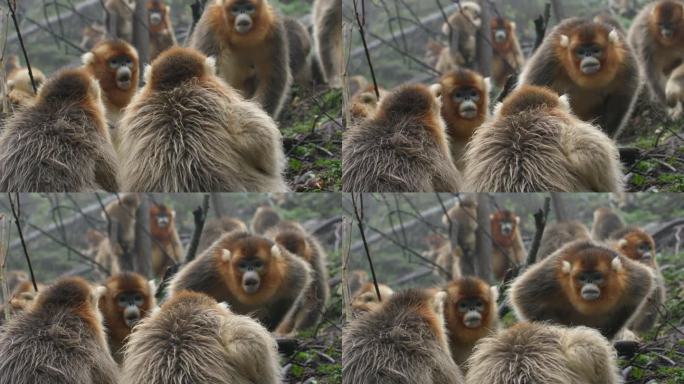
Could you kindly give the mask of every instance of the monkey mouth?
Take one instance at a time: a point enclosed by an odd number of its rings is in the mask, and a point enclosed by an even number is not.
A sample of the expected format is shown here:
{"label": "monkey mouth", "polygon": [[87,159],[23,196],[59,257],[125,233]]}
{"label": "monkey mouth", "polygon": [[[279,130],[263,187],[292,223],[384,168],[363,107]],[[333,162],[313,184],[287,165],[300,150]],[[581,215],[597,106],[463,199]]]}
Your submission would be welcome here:
{"label": "monkey mouth", "polygon": [[581,294],[582,298],[588,301],[594,301],[600,298],[600,291],[595,289],[589,289],[586,288],[582,289]]}
{"label": "monkey mouth", "polygon": [[495,34],[495,41],[498,43],[502,43],[506,41],[506,33],[501,31],[497,31]]}
{"label": "monkey mouth", "polygon": [[473,119],[477,117],[477,108],[473,107],[464,107],[459,110],[459,113],[463,119]]}
{"label": "monkey mouth", "polygon": [[479,316],[465,316],[464,321],[464,325],[468,328],[477,328],[481,326],[481,317]]}
{"label": "monkey mouth", "polygon": [[671,29],[667,29],[663,28],[662,30],[661,28],[661,35],[666,39],[670,39],[672,38],[674,34],[672,30]]}
{"label": "monkey mouth", "polygon": [[259,283],[255,281],[254,282],[250,281],[246,281],[243,285],[243,290],[248,294],[252,294],[256,293],[259,289]]}
{"label": "monkey mouth", "polygon": [[131,75],[123,75],[119,77],[118,77],[116,81],[117,87],[123,90],[127,90],[131,88],[132,84],[132,80],[130,76]]}
{"label": "monkey mouth", "polygon": [[128,328],[132,328],[140,321],[140,317],[138,316],[132,316],[124,319],[125,323]]}
{"label": "monkey mouth", "polygon": [[580,68],[583,74],[587,75],[591,75],[595,74],[599,72],[601,68],[601,64],[597,61],[587,61],[589,62],[584,62],[581,64],[581,68]]}

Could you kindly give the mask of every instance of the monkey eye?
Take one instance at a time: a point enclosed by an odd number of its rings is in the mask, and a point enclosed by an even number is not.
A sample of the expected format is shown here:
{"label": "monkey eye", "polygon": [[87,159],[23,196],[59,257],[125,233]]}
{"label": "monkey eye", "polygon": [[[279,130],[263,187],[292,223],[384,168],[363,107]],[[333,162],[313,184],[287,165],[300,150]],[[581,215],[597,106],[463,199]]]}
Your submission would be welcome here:
{"label": "monkey eye", "polygon": [[127,300],[125,296],[123,295],[122,295],[118,297],[118,302],[119,306],[126,306],[127,304]]}
{"label": "monkey eye", "polygon": [[263,267],[263,262],[261,261],[255,261],[253,264],[255,268],[259,268]]}
{"label": "monkey eye", "polygon": [[118,66],[118,61],[115,59],[113,59],[109,61],[109,65],[111,69],[116,69]]}
{"label": "monkey eye", "polygon": [[240,262],[239,264],[238,262],[238,268],[242,270],[247,269],[248,267],[248,263],[244,262]]}
{"label": "monkey eye", "polygon": [[458,305],[459,310],[462,311],[466,311],[468,309],[468,305],[464,302],[460,302]]}
{"label": "monkey eye", "polygon": [[244,10],[249,13],[251,13],[255,11],[255,7],[252,5],[248,5],[244,7]]}

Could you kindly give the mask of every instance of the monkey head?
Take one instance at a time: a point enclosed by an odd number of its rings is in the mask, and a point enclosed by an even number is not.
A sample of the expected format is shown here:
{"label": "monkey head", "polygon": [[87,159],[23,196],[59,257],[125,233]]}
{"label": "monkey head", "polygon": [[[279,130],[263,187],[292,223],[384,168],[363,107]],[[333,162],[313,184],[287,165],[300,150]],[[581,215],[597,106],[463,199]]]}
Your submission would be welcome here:
{"label": "monkey head", "polygon": [[491,231],[496,243],[502,246],[507,247],[511,246],[514,240],[514,236],[518,226],[520,218],[512,212],[507,210],[498,211],[490,215]]}
{"label": "monkey head", "polygon": [[499,52],[509,52],[513,41],[512,36],[514,36],[516,26],[515,23],[501,17],[496,17],[491,20],[490,23],[491,38],[495,49]]}
{"label": "monkey head", "polygon": [[[91,110],[93,115],[104,116],[104,106],[102,103],[100,86],[96,80],[88,72],[81,69],[65,69],[48,79],[39,90],[38,97],[38,103],[44,103],[48,105],[66,105],[76,103],[87,103]],[[102,130],[108,135],[108,131],[104,128],[104,120]]]}
{"label": "monkey head", "polygon": [[434,84],[429,87],[422,84],[411,84],[401,86],[381,99],[379,109],[376,118],[384,119],[387,116],[404,116],[408,119],[424,118],[434,122],[438,122],[438,126],[444,126],[440,115],[442,91],[442,86],[439,84]]}
{"label": "monkey head", "polygon": [[154,204],[150,209],[150,214],[151,232],[156,237],[169,237],[175,216],[175,211],[172,209],[162,204]]}
{"label": "monkey head", "polygon": [[274,241],[282,246],[291,253],[300,257],[310,263],[314,260],[312,260],[313,253],[305,237],[298,231],[285,230],[277,233],[278,234],[274,237]]}
{"label": "monkey head", "polygon": [[[448,297],[445,312],[447,322],[452,330],[452,334],[454,329],[469,330],[475,330],[484,327],[489,328],[493,317],[497,316],[493,309],[497,299],[498,293],[495,287],[491,287],[484,281],[474,277],[463,277],[453,281],[448,285],[447,290]],[[451,327],[453,321],[456,321],[457,327]]]}
{"label": "monkey head", "polygon": [[477,3],[470,1],[465,1],[460,3],[460,8],[456,11],[465,16],[466,19],[474,26],[479,29],[482,25],[481,8]]}
{"label": "monkey head", "polygon": [[610,249],[602,246],[597,246],[590,242],[578,242],[567,246],[558,251],[564,254],[559,260],[559,280],[569,300],[578,311],[586,315],[595,315],[613,307],[620,298],[620,293],[624,290],[623,286],[625,280],[622,256]]}
{"label": "monkey head", "polygon": [[216,72],[215,59],[211,57],[207,57],[195,49],[179,47],[175,46],[164,51],[154,60],[150,66],[146,67],[144,76],[146,83],[146,89],[160,91],[168,91],[180,86],[184,83],[195,79],[204,80],[214,77]]}
{"label": "monkey head", "polygon": [[88,324],[91,329],[100,330],[103,319],[98,309],[98,303],[101,297],[105,292],[104,287],[93,287],[85,279],[78,277],[70,277],[61,279],[46,289],[40,291],[30,311],[38,310],[50,313],[57,312],[66,308],[72,310],[80,315]]}
{"label": "monkey head", "polygon": [[375,93],[374,85],[370,85],[360,90],[352,96],[351,103],[350,112],[353,118],[360,119],[371,118],[377,110],[380,99],[388,92],[384,88],[379,87],[380,98],[379,99]]}
{"label": "monkey head", "polygon": [[653,8],[651,15],[651,24],[650,22],[651,31],[656,38],[658,42],[664,46],[671,46],[677,43],[681,44],[682,39],[684,39],[684,4],[678,1],[672,0],[665,0],[656,4]]}
{"label": "monkey head", "polygon": [[263,237],[251,235],[247,233],[242,233],[234,236],[229,244],[220,250],[220,265],[219,270],[231,291],[240,301],[255,303],[273,296],[281,280],[286,261],[283,253],[288,251],[281,246]]}
{"label": "monkey head", "polygon": [[148,0],[147,5],[148,17],[150,32],[153,33],[161,33],[169,27],[166,24],[166,14],[167,10],[163,0]]}
{"label": "monkey head", "polygon": [[107,323],[110,328],[122,327],[127,332],[153,309],[154,305],[154,296],[155,288],[152,282],[148,283],[141,275],[130,272],[123,272],[109,278],[104,285],[105,293],[100,299],[100,306],[105,314],[105,318]]}
{"label": "monkey head", "polygon": [[275,16],[267,0],[220,0],[225,15],[225,19],[227,23],[229,40],[233,43],[238,44],[242,43],[246,44],[254,38],[260,40],[270,29]]}
{"label": "monkey head", "polygon": [[654,239],[649,234],[642,230],[637,228],[629,228],[621,233],[616,247],[619,252],[631,259],[649,266],[655,267],[655,259],[656,251]]}
{"label": "monkey head", "polygon": [[587,88],[602,88],[614,80],[618,70],[618,66],[625,60],[623,58],[626,54],[626,47],[619,32],[610,25],[587,20],[573,26],[567,34],[563,33],[559,35],[558,50],[560,60],[570,76],[578,85]]}
{"label": "monkey head", "polygon": [[[84,54],[82,58],[83,63],[98,79],[103,88],[109,92],[113,91],[126,92],[131,91],[135,92],[138,84],[138,54],[134,47],[122,40],[109,40],[98,43],[90,52]],[[107,95],[108,99],[117,98],[108,93]]]}
{"label": "monkey head", "polygon": [[[14,91],[19,91],[31,95],[35,95],[28,70],[23,68],[17,70],[10,76],[8,76],[7,89],[8,93]],[[37,90],[45,82],[46,78],[42,71],[41,71],[33,67],[32,72],[35,84]]]}
{"label": "monkey head", "polygon": [[494,114],[500,117],[514,116],[522,112],[539,109],[540,110],[558,110],[570,114],[572,114],[569,99],[567,95],[559,96],[554,91],[549,88],[527,85],[522,85],[511,93],[502,103],[497,104],[494,110]]}
{"label": "monkey head", "polygon": [[440,83],[442,87],[442,114],[448,126],[450,135],[455,139],[468,140],[476,128],[483,123],[488,111],[488,95],[491,87],[490,82],[475,71],[459,68],[442,76]]}
{"label": "monkey head", "polygon": [[[366,282],[357,291],[353,293],[353,297],[351,305],[352,309],[357,312],[364,312],[373,310],[379,307],[381,303],[375,290],[375,285],[371,282]],[[386,302],[395,292],[388,286],[384,284],[378,284],[378,287],[382,301]]]}

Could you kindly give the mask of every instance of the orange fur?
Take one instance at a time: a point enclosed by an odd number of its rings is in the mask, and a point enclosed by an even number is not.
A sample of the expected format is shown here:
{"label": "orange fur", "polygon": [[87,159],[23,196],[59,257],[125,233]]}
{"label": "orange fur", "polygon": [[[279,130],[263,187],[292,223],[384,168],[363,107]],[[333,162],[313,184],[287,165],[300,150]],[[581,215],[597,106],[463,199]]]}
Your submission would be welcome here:
{"label": "orange fur", "polygon": [[[462,142],[467,142],[471,137],[476,128],[482,124],[487,116],[488,102],[487,88],[483,77],[476,72],[468,69],[463,68],[444,74],[440,80],[442,87],[442,106],[441,113],[448,127],[447,131],[452,140]],[[479,95],[479,99],[476,103],[477,107],[477,115],[473,118],[467,118],[462,116],[459,112],[460,104],[453,99],[454,93],[463,88],[475,88]]]}
{"label": "orange fur", "polygon": [[[684,40],[681,39],[684,35],[684,8],[681,2],[677,1],[662,1],[653,8],[649,25],[652,35],[656,37],[656,41],[664,47],[680,47],[684,46]],[[674,32],[671,38],[666,38],[660,33],[659,26],[663,22],[668,22],[676,26],[673,32]]]}
{"label": "orange fur", "polygon": [[[622,241],[618,240],[616,246],[616,250],[633,260],[640,262],[653,268],[656,268],[656,264],[655,260],[656,250],[654,239],[646,232],[640,229],[633,229],[622,237]],[[643,253],[638,249],[641,244],[647,244],[651,253],[651,258],[647,260],[643,260]]]}
{"label": "orange fur", "polygon": [[230,46],[256,51],[262,47],[266,38],[271,34],[274,23],[275,15],[273,8],[264,0],[250,0],[256,9],[255,13],[251,16],[255,27],[248,34],[240,34],[235,32],[232,26],[235,24],[235,17],[231,14],[230,9],[237,0],[228,0],[222,6],[216,5],[209,10],[210,14],[209,22],[213,30],[218,32],[224,41],[227,41]]}
{"label": "orange fur", "polygon": [[68,277],[61,280],[50,288],[43,291],[38,295],[35,305],[30,310],[31,312],[40,310],[45,311],[50,311],[52,307],[57,308],[67,308],[82,319],[85,326],[89,329],[93,330],[94,335],[102,334],[102,325],[98,314],[93,309],[93,305],[91,300],[92,288],[88,282],[82,278],[78,277]]}
{"label": "orange fur", "polygon": [[148,0],[146,6],[148,12],[148,16],[151,12],[157,12],[161,14],[162,21],[160,23],[155,25],[149,22],[149,30],[150,34],[157,34],[162,33],[167,30],[171,27],[169,24],[167,17],[168,13],[167,10],[167,6],[165,5],[163,0]]}
{"label": "orange fur", "polygon": [[[519,217],[512,212],[504,210],[496,212],[490,216],[490,226],[492,235],[493,249],[492,266],[495,277],[499,280],[502,280],[507,270],[513,266],[512,264],[521,264],[527,256],[523,245],[519,227]],[[502,225],[504,221],[509,222],[511,226],[510,232],[507,236],[502,233]]]}
{"label": "orange fur", "polygon": [[[153,272],[155,276],[162,276],[168,266],[181,262],[183,258],[183,248],[177,231],[175,225],[175,211],[161,204],[154,204],[150,209],[150,230],[152,237],[152,244],[151,255]],[[160,227],[158,219],[164,216],[168,219],[165,227]]]}
{"label": "orange fur", "polygon": [[[137,51],[129,44],[122,40],[109,40],[98,43],[91,51],[94,55],[94,61],[86,66],[89,72],[97,78],[103,91],[103,98],[108,110],[113,107],[120,110],[127,106],[137,90],[138,82],[138,72],[139,64]],[[111,69],[108,64],[111,59],[120,55],[124,55],[133,61],[132,72],[132,82],[130,88],[126,90],[121,89],[117,86],[116,75],[116,71]]]}

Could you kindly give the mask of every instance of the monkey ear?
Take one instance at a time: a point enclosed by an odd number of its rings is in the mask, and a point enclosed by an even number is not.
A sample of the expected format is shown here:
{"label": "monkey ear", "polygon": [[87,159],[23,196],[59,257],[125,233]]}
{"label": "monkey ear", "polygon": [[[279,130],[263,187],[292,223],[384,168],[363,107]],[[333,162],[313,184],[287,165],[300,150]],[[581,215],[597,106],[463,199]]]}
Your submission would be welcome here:
{"label": "monkey ear", "polygon": [[152,66],[149,64],[147,64],[146,66],[145,64],[143,78],[145,83],[148,84],[151,82],[152,72]]}
{"label": "monkey ear", "polygon": [[274,244],[271,248],[271,253],[272,257],[276,259],[280,259],[283,257],[280,249],[277,244]]}
{"label": "monkey ear", "polygon": [[511,32],[514,32],[516,28],[516,23],[512,21],[510,23]]}
{"label": "monkey ear", "polygon": [[564,260],[562,262],[562,272],[566,274],[570,273],[571,269],[571,265],[568,261]]}
{"label": "monkey ear", "polygon": [[226,310],[230,310],[230,306],[228,302],[223,301],[218,303],[219,306]]}
{"label": "monkey ear", "polygon": [[440,99],[442,95],[442,88],[441,84],[437,83],[430,85],[429,89],[432,94],[435,98]]}
{"label": "monkey ear", "polygon": [[566,48],[569,46],[569,37],[566,35],[562,34],[561,36],[560,34],[560,46]]}
{"label": "monkey ear", "polygon": [[619,272],[622,270],[622,263],[619,256],[615,256],[611,262],[611,266],[614,271]]}
{"label": "monkey ear", "polygon": [[490,220],[493,220],[494,218],[494,214],[490,214],[489,217]]}
{"label": "monkey ear", "polygon": [[490,293],[492,297],[492,302],[496,302],[498,300],[499,292],[498,287],[495,285],[490,287]]}
{"label": "monkey ear", "polygon": [[148,282],[148,286],[153,297],[154,295],[155,297],[157,288],[154,279],[150,279]]}
{"label": "monkey ear", "polygon": [[497,116],[498,115],[499,115],[502,109],[503,105],[503,103],[502,102],[498,102],[495,106],[493,111],[493,115]]}
{"label": "monkey ear", "polygon": [[559,97],[559,102],[562,108],[568,112],[572,112],[570,102],[570,98],[568,94],[565,94]]}
{"label": "monkey ear", "polygon": [[491,77],[487,77],[485,79],[484,78],[486,94],[488,95],[491,93],[492,87],[492,82]]}
{"label": "monkey ear", "polygon": [[95,58],[95,55],[91,52],[86,52],[81,56],[81,60],[84,66],[85,64],[86,66],[94,62]]}
{"label": "monkey ear", "polygon": [[619,34],[616,29],[613,29],[609,34],[609,41],[613,44],[615,44],[619,42]]}
{"label": "monkey ear", "polygon": [[222,261],[227,262],[229,262],[231,259],[232,258],[231,251],[227,249],[222,249]]}
{"label": "monkey ear", "polygon": [[520,222],[520,218],[518,215],[516,218],[516,224],[519,224]]}
{"label": "monkey ear", "polygon": [[97,286],[94,290],[93,295],[96,302],[100,299],[99,298],[105,295],[107,291],[107,288],[104,286]]}
{"label": "monkey ear", "polygon": [[212,75],[216,75],[216,60],[215,58],[210,56],[206,58],[205,63],[205,69],[207,73]]}
{"label": "monkey ear", "polygon": [[623,247],[627,245],[628,243],[628,241],[627,240],[623,238],[618,241],[618,245],[619,247]]}
{"label": "monkey ear", "polygon": [[444,311],[444,307],[446,300],[447,296],[447,292],[443,291],[438,291],[434,296],[432,300],[433,311],[434,310],[441,318],[443,315]]}

